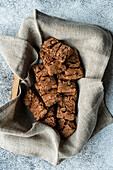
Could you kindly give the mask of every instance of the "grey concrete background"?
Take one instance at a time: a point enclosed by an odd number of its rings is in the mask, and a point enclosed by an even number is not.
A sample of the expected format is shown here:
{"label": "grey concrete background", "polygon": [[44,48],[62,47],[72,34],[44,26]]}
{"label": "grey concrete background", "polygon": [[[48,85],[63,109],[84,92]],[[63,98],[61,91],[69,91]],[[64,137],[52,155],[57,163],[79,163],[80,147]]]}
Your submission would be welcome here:
{"label": "grey concrete background", "polygon": [[[28,16],[35,8],[42,12],[59,17],[80,22],[86,23],[95,24],[99,25],[108,29],[113,33],[113,0],[63,0],[4,0],[0,0],[0,34],[5,35],[15,36],[24,18]],[[79,154],[73,157],[66,160],[59,165],[55,167],[43,160],[39,158],[32,158],[14,154],[1,148],[0,149],[0,170],[46,170],[50,169],[55,170],[64,170],[62,169],[69,170],[102,170],[100,169],[109,170],[113,170],[113,124],[112,124],[105,128],[92,138]],[[13,80],[14,75],[13,74],[6,63],[0,54],[0,105],[5,104],[10,98]],[[105,91],[105,97],[106,105],[113,116],[113,55],[112,55],[105,73],[104,81]]]}

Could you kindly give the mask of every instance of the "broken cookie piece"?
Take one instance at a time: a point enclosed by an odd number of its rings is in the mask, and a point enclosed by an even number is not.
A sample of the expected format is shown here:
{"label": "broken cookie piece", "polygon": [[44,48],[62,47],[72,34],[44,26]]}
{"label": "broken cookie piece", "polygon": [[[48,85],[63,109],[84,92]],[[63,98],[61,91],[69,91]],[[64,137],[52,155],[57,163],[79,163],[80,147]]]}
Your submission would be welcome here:
{"label": "broken cookie piece", "polygon": [[65,138],[66,138],[70,136],[74,133],[76,129],[76,125],[74,121],[71,121],[63,119],[59,119],[58,122],[58,126],[57,124],[60,134]]}
{"label": "broken cookie piece", "polygon": [[68,58],[73,52],[73,50],[68,46],[61,43],[56,43],[58,44],[54,45],[50,51],[50,55],[56,59],[57,60],[58,60],[63,63],[64,61],[65,63],[66,58]]}
{"label": "broken cookie piece", "polygon": [[[50,38],[45,41],[44,42],[41,46],[40,48],[42,51],[50,51],[50,50],[53,46],[59,42],[58,40],[53,37]],[[48,53],[50,52],[46,52]]]}
{"label": "broken cookie piece", "polygon": [[44,106],[44,105],[41,100],[40,97],[36,96],[34,92],[30,89],[28,89],[27,93],[24,98],[24,103],[28,108],[32,114],[33,114],[36,119],[37,120],[41,119],[47,114],[47,110]]}
{"label": "broken cookie piece", "polygon": [[54,61],[54,58],[49,55],[43,51],[40,51],[39,55],[40,53],[40,58],[41,58],[45,67],[50,65],[50,63]]}
{"label": "broken cookie piece", "polygon": [[78,54],[78,53],[76,49],[74,49],[74,53],[66,60],[66,69],[63,73],[58,75],[59,80],[60,79],[69,80],[76,80],[82,78],[84,76],[83,69],[81,66],[80,60]]}
{"label": "broken cookie piece", "polygon": [[82,67],[78,68],[71,68],[65,69],[67,70],[63,73],[59,75],[58,76],[59,79],[68,80],[76,80],[82,78],[84,76]]}
{"label": "broken cookie piece", "polygon": [[80,59],[78,53],[76,49],[74,49],[74,51],[72,55],[66,60],[66,64],[67,68],[77,68],[81,67]]}
{"label": "broken cookie piece", "polygon": [[34,94],[30,88],[29,90],[28,88],[27,93],[24,98],[24,103],[27,107],[29,110],[31,108],[32,100],[34,96]]}
{"label": "broken cookie piece", "polygon": [[62,118],[66,120],[70,120],[71,121],[75,119],[75,114],[70,112],[66,106],[64,104],[61,108],[58,104],[57,113],[56,117],[58,118]]}
{"label": "broken cookie piece", "polygon": [[55,78],[51,76],[44,76],[46,77],[41,76],[40,77],[35,84],[34,84],[37,91],[39,92],[40,96],[44,95],[45,93],[51,89],[57,89],[57,86]]}
{"label": "broken cookie piece", "polygon": [[35,65],[32,67],[35,75],[36,80],[39,81],[40,77],[43,77],[48,76],[48,72],[47,69],[42,65],[44,64],[38,64],[36,65]]}
{"label": "broken cookie piece", "polygon": [[40,53],[40,58],[42,59],[43,63],[47,70],[49,75],[52,76],[55,74],[60,74],[60,73],[65,71],[66,70],[66,66],[63,64],[58,60],[57,60],[49,55],[42,51]]}
{"label": "broken cookie piece", "polygon": [[66,95],[64,94],[59,96],[58,99],[57,115],[56,116],[58,120],[58,128],[61,135],[62,136],[65,138],[69,137],[69,136],[73,134],[76,129],[75,120],[75,109],[77,97],[77,92],[76,95]]}
{"label": "broken cookie piece", "polygon": [[58,119],[58,129],[62,130],[64,127],[64,126],[68,124],[70,127],[74,129],[75,127],[76,129],[76,122],[75,121],[71,121],[63,119]]}
{"label": "broken cookie piece", "polygon": [[[49,107],[53,105],[57,102],[57,84],[55,78],[53,76],[49,76],[47,72],[47,70],[45,70],[45,69],[42,65],[41,63],[40,66],[41,69],[40,70],[37,64],[38,70],[35,65],[35,69],[39,71],[37,72],[36,73],[36,80],[35,87],[42,99],[46,106]],[[43,72],[44,70],[44,74]]]}
{"label": "broken cookie piece", "polygon": [[60,132],[60,133],[64,138],[68,138],[70,136],[74,133],[76,129],[71,128],[68,124],[64,126],[64,127]]}
{"label": "broken cookie piece", "polygon": [[75,94],[77,90],[76,91],[76,86],[75,81],[66,80],[60,79],[58,79],[58,90],[56,90],[60,93],[63,93],[69,95],[74,95]]}
{"label": "broken cookie piece", "polygon": [[41,96],[43,100],[43,101],[47,107],[49,107],[55,104],[56,104],[57,100],[58,100],[57,97],[57,89],[52,89],[48,91],[43,95]]}
{"label": "broken cookie piece", "polygon": [[82,78],[84,76],[82,67],[78,68],[68,68],[65,72],[65,78],[71,80],[76,80]]}
{"label": "broken cookie piece", "polygon": [[73,53],[73,49],[68,46],[63,44],[53,37],[51,37],[51,38],[45,41],[44,42],[41,46],[40,49],[42,51],[49,55],[53,58],[60,61],[62,64],[66,59],[67,58]]}
{"label": "broken cookie piece", "polygon": [[61,99],[58,101],[58,105],[62,108],[65,106],[68,111],[70,111],[70,112],[75,114],[75,110],[77,97],[77,94],[76,94],[72,96],[67,95],[69,96],[65,95],[61,95],[63,96],[59,98]]}
{"label": "broken cookie piece", "polygon": [[46,65],[47,71],[48,69],[48,74],[52,76],[52,75],[57,74],[59,74],[65,71],[66,70],[66,66],[60,62],[55,60],[54,61],[49,64],[51,65]]}
{"label": "broken cookie piece", "polygon": [[52,108],[50,108],[48,112],[43,119],[43,120],[40,121],[40,122],[48,125],[52,127],[55,127],[56,125],[56,121],[54,108],[53,106]]}

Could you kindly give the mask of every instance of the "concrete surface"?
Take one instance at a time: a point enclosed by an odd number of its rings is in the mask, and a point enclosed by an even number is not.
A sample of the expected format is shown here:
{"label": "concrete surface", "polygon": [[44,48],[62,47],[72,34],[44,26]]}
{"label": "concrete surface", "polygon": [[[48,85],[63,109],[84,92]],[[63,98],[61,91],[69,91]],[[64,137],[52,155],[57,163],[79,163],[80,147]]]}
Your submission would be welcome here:
{"label": "concrete surface", "polygon": [[[57,1],[51,0],[1,0],[0,5],[0,34],[5,35],[15,36],[18,30],[23,19],[29,15],[35,8],[45,13],[67,19],[85,23],[97,24],[104,27],[108,29],[113,33],[113,0],[94,0],[96,1],[90,0],[55,0]],[[74,157],[68,159],[63,162],[59,165],[55,167],[43,160],[39,158],[32,158],[14,154],[10,152],[0,148],[0,170],[50,170],[48,169],[57,170],[64,170],[62,169],[69,170],[102,170],[100,169],[109,170],[113,170],[113,124],[112,124],[105,128],[92,138],[84,148],[81,153]],[[12,73],[1,55],[0,56],[0,105],[5,104],[10,98],[13,80],[13,73]],[[113,56],[112,56],[107,67],[104,80],[105,92],[105,100],[108,108],[113,116]]]}

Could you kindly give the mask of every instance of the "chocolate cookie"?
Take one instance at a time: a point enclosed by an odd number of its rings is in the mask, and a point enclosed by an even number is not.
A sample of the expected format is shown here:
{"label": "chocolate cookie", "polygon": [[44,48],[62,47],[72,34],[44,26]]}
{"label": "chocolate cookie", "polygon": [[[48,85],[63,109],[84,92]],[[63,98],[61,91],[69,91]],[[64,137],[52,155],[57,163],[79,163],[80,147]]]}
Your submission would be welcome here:
{"label": "chocolate cookie", "polygon": [[49,55],[42,51],[40,53],[40,58],[42,59],[43,63],[47,70],[49,75],[52,76],[55,74],[60,74],[60,73],[65,71],[66,70],[66,66],[63,64],[58,60],[57,60]]}
{"label": "chocolate cookie", "polygon": [[55,127],[56,125],[56,121],[54,108],[53,106],[52,108],[50,108],[48,112],[43,119],[43,120],[40,121],[40,122],[48,125],[52,127]]}
{"label": "chocolate cookie", "polygon": [[56,104],[57,100],[58,100],[57,97],[57,89],[52,89],[48,91],[43,95],[41,96],[46,106],[49,107],[55,104]]}
{"label": "chocolate cookie", "polygon": [[70,120],[71,121],[75,119],[75,114],[70,112],[67,107],[66,105],[63,105],[61,108],[58,104],[57,113],[56,117],[58,118],[62,118],[66,120]]}
{"label": "chocolate cookie", "polygon": [[[57,101],[57,86],[55,78],[53,76],[49,76],[49,75],[46,68],[43,67],[43,64],[38,65],[40,66],[37,65],[37,67],[35,64],[35,71],[34,71],[36,76],[36,80],[35,87],[38,92],[40,95],[46,106],[49,107],[56,103]],[[38,70],[37,68],[38,67]]]}
{"label": "chocolate cookie", "polygon": [[58,79],[71,80],[76,80],[82,78],[84,76],[83,71],[84,70],[80,67],[81,68],[69,68],[65,71],[66,72],[61,74],[57,76],[60,78]]}
{"label": "chocolate cookie", "polygon": [[38,92],[39,92],[40,96],[44,95],[44,94],[48,92],[46,91],[49,91],[51,89],[57,89],[57,86],[55,78],[51,76],[52,77],[48,76],[44,76],[46,77],[40,76],[39,80],[35,79],[38,81],[35,83],[35,87]]}
{"label": "chocolate cookie", "polygon": [[48,72],[47,69],[42,65],[44,64],[38,64],[36,65],[35,65],[32,67],[37,81],[39,80],[39,78],[43,76],[43,77],[48,76]]}
{"label": "chocolate cookie", "polygon": [[33,114],[36,119],[37,120],[41,119],[47,114],[47,110],[44,106],[44,105],[39,97],[35,95],[33,91],[30,89],[28,89],[27,93],[24,98],[24,103],[28,108],[32,114]]}
{"label": "chocolate cookie", "polygon": [[56,58],[54,59],[61,61],[59,62],[64,62],[66,59],[67,58],[73,53],[73,49],[68,46],[63,44],[56,39],[52,37],[53,38],[47,39],[49,40],[43,41],[45,42],[41,45],[40,50],[46,53],[52,57],[52,58]]}
{"label": "chocolate cookie", "polygon": [[74,121],[71,121],[63,119],[59,119],[58,122],[58,126],[57,124],[60,134],[65,138],[66,138],[70,136],[74,133],[76,129],[76,125]]}
{"label": "chocolate cookie", "polygon": [[77,68],[81,67],[80,58],[79,60],[79,55],[76,49],[74,49],[74,51],[72,55],[66,60],[66,67],[69,68]]}
{"label": "chocolate cookie", "polygon": [[64,96],[60,97],[60,101],[59,99],[58,104],[61,108],[66,107],[68,111],[75,114],[75,109],[77,97],[77,92],[75,95],[71,96],[67,95],[69,96],[63,95]]}
{"label": "chocolate cookie", "polygon": [[78,54],[77,50],[75,49],[73,54],[66,60],[66,71],[65,69],[64,73],[58,75],[58,79],[75,80],[82,78],[84,76],[83,69],[81,66],[80,60]]}
{"label": "chocolate cookie", "polygon": [[[50,38],[45,41],[44,42],[41,46],[40,48],[42,51],[46,51],[44,50],[49,51],[50,51],[50,50],[53,46],[59,42],[58,40],[53,37]],[[49,53],[48,51],[47,53]]]}
{"label": "chocolate cookie", "polygon": [[75,81],[66,80],[60,79],[58,79],[58,90],[56,90],[60,93],[63,93],[69,95],[74,95],[75,94],[77,90],[76,91],[76,86]]}

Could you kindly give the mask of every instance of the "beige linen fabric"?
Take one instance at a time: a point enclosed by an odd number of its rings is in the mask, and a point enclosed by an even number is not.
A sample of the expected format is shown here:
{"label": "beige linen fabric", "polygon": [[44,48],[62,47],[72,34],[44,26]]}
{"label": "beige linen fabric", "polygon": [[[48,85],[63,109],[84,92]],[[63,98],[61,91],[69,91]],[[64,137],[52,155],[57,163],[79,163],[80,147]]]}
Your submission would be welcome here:
{"label": "beige linen fabric", "polygon": [[[102,78],[109,59],[111,54],[112,44],[112,38],[110,32],[98,26],[79,23],[71,21],[64,20],[59,18],[46,15],[36,10],[24,20],[16,37],[0,36],[0,51],[6,60],[12,71],[19,76],[22,80],[20,84],[18,96],[0,108],[0,147],[11,151],[17,153],[22,154],[27,156],[40,157],[48,161],[54,165],[58,164],[65,159],[71,156],[75,155],[80,152],[83,147],[91,137],[103,128],[113,122],[113,118],[106,108],[103,101],[104,94],[104,90],[102,82]],[[52,36],[62,41],[73,48],[77,48],[80,54],[85,70],[85,77],[79,80],[78,79],[79,90],[78,111],[77,124],[78,124],[76,132],[66,140],[62,140],[59,135],[57,131],[52,128],[48,126],[35,121],[31,113],[29,113],[24,106],[22,102],[23,95],[25,94],[27,88],[33,84],[33,78],[31,66],[35,63],[39,62],[38,54],[39,48],[43,41]]]}

